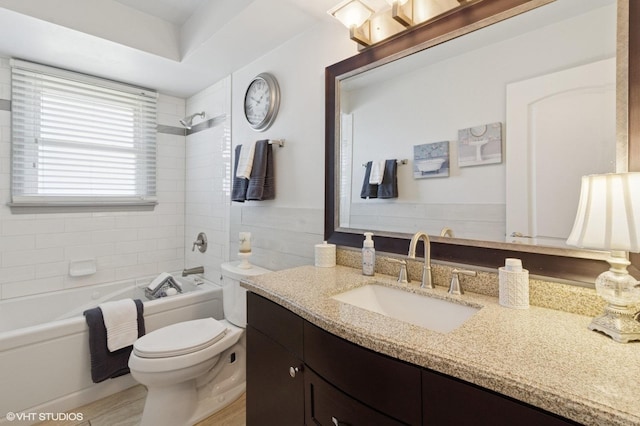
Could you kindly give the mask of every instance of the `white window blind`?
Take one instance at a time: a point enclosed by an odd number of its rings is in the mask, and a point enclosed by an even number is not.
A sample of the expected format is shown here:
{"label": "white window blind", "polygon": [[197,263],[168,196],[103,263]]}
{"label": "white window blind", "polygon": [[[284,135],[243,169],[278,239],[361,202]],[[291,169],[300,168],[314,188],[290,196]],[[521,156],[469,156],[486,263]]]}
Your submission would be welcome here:
{"label": "white window blind", "polygon": [[13,59],[11,63],[12,71],[12,205],[72,206],[99,205],[135,205],[156,204],[156,114],[157,92],[76,73]]}

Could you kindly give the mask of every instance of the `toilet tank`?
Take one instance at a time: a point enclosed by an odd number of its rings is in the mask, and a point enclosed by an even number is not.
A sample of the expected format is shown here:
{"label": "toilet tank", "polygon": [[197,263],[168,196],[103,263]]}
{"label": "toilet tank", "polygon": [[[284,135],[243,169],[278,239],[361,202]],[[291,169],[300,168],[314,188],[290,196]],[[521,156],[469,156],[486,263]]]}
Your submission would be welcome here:
{"label": "toilet tank", "polygon": [[223,306],[225,319],[231,323],[239,327],[245,328],[247,319],[246,308],[246,290],[240,286],[240,280],[245,278],[263,274],[271,271],[264,268],[254,265],[249,264],[250,268],[240,268],[241,261],[236,261],[221,264],[221,283],[223,290]]}

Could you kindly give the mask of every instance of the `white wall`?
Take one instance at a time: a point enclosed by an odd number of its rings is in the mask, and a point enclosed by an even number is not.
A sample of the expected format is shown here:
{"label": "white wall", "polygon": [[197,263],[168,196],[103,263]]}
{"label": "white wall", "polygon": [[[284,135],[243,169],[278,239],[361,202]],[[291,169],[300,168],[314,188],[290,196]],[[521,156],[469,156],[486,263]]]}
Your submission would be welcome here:
{"label": "white wall", "polygon": [[[158,133],[157,160],[158,164],[157,189],[159,202],[154,211],[140,212],[104,212],[12,214],[7,204],[10,200],[10,111],[0,109],[0,299],[157,274],[161,272],[182,269],[184,264],[184,175],[185,165],[184,136]],[[160,125],[175,126],[184,115],[185,100],[161,95],[158,104],[158,121]],[[75,278],[69,275],[69,261],[96,258],[97,273],[85,277]],[[8,58],[0,58],[0,100],[10,98],[10,71]]]}
{"label": "white wall", "polygon": [[[234,73],[232,77],[232,107],[233,119],[232,128],[233,146],[257,139],[286,139],[284,148],[273,147],[276,181],[276,199],[271,201],[254,201],[242,203],[232,202],[230,224],[230,259],[237,258],[239,230],[252,232],[252,262],[271,269],[279,269],[313,263],[313,246],[323,240],[324,194],[324,68],[356,53],[356,44],[349,40],[347,31],[336,22],[319,24]],[[246,89],[251,80],[261,72],[268,72],[274,75],[279,83],[281,91],[281,103],[278,115],[273,125],[262,133],[255,132],[247,124],[243,114],[243,100]]]}

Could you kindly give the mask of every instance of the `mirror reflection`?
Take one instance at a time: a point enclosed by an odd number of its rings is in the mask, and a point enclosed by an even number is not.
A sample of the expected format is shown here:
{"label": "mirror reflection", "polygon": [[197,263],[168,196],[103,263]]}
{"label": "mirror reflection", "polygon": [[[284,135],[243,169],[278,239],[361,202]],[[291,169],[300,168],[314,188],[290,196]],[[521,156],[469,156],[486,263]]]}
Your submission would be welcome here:
{"label": "mirror reflection", "polygon": [[[616,0],[561,0],[549,4],[396,61],[340,80],[339,87],[340,146],[339,229],[345,232],[368,230],[408,234],[420,229],[435,236],[448,227],[456,238],[544,245],[563,247],[575,217],[582,174],[613,172],[616,168],[616,62]],[[389,198],[376,197],[364,187],[375,183],[386,160],[399,160],[392,173],[397,177],[397,192]]]}

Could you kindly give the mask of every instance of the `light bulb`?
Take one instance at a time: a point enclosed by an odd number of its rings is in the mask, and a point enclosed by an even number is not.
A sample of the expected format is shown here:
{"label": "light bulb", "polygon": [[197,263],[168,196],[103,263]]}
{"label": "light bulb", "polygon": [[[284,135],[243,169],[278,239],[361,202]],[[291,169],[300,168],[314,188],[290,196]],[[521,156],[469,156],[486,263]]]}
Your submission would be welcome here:
{"label": "light bulb", "polygon": [[351,1],[341,3],[337,6],[328,12],[348,28],[355,27],[359,27],[365,23],[370,18],[374,11],[359,0],[349,0]]}

